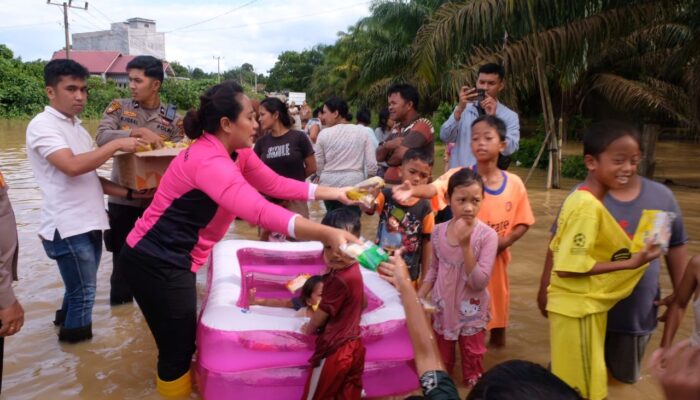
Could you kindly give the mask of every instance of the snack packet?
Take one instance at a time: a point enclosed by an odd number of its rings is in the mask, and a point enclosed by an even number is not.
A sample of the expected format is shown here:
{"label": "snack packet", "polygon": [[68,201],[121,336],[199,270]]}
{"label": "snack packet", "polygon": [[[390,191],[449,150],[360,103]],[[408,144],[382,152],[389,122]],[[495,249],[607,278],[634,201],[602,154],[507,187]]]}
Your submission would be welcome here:
{"label": "snack packet", "polygon": [[671,236],[672,224],[676,217],[675,213],[656,210],[643,210],[635,237],[636,244],[642,248],[646,243],[650,243],[654,245],[660,245],[663,253],[667,253]]}
{"label": "snack packet", "polygon": [[379,177],[372,177],[357,184],[345,194],[352,200],[359,201],[369,208],[372,207],[382,187],[384,187],[385,183],[383,179]]}
{"label": "snack packet", "polygon": [[294,293],[300,289],[301,289],[304,284],[311,276],[310,274],[301,274],[288,281],[285,286],[286,286],[288,290],[292,293]]}
{"label": "snack packet", "polygon": [[343,245],[340,249],[347,255],[357,260],[361,266],[372,271],[376,271],[379,265],[383,262],[388,261],[389,257],[387,253],[383,249],[371,242],[365,239],[361,239],[363,243],[361,244],[350,243]]}

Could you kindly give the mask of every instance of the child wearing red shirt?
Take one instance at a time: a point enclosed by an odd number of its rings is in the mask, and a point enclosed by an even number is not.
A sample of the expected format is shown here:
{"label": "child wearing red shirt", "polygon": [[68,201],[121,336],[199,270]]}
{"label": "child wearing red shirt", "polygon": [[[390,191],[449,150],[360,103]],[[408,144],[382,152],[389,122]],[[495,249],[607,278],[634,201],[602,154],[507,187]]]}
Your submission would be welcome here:
{"label": "child wearing red shirt", "polygon": [[[316,349],[310,361],[311,369],[302,399],[360,399],[362,391],[362,376],[364,368],[365,348],[360,339],[360,323],[362,310],[366,307],[363,281],[359,266],[355,260],[326,246],[322,254],[327,266],[327,272],[323,277],[323,287],[322,300],[308,323],[302,326],[302,332],[309,334],[318,334],[316,341]],[[321,224],[347,230],[357,236],[360,236],[360,216],[353,211],[345,208],[341,208],[328,212]]]}

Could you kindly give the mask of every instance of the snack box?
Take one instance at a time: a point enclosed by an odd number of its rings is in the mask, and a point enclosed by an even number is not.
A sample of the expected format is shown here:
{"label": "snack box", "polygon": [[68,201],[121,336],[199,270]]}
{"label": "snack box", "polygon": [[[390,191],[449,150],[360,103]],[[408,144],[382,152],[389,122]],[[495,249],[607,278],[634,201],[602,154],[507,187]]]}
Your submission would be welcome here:
{"label": "snack box", "polygon": [[157,150],[145,151],[133,153],[127,153],[119,152],[115,154],[113,168],[117,168],[119,175],[119,184],[126,187],[137,190],[149,189],[157,187],[163,175],[171,162],[184,148],[162,148]]}

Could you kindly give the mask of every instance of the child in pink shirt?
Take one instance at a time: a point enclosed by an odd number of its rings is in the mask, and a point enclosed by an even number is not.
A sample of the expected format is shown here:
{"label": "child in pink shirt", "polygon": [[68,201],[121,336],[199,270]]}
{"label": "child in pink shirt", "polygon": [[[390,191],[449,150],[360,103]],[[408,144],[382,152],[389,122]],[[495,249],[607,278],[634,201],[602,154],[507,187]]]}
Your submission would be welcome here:
{"label": "child in pink shirt", "polygon": [[431,236],[433,259],[431,266],[418,293],[419,297],[425,297],[432,289],[432,300],[436,307],[433,324],[439,349],[447,370],[451,374],[455,361],[455,346],[458,341],[461,354],[463,381],[468,386],[473,386],[479,379],[483,371],[482,360],[486,351],[485,342],[485,330],[489,320],[489,293],[487,289],[498,246],[498,237],[495,231],[477,218],[484,192],[484,184],[476,173],[468,169],[462,169],[449,179],[447,195],[454,216],[450,221],[437,225]]}

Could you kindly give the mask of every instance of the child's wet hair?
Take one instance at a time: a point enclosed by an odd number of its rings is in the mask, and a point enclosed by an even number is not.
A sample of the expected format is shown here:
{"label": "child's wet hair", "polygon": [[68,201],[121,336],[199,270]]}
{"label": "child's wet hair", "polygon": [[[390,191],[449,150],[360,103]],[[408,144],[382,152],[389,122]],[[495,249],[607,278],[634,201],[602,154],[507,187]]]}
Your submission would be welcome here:
{"label": "child's wet hair", "polygon": [[359,213],[347,207],[341,207],[327,213],[322,220],[320,224],[332,227],[348,231],[349,232],[356,236],[360,236],[361,230],[360,217]]}
{"label": "child's wet hair", "polygon": [[312,295],[317,284],[322,282],[322,276],[318,275],[313,275],[307,279],[301,289],[300,296],[301,303],[308,306],[308,301],[310,300]]}
{"label": "child's wet hair", "polygon": [[432,166],[433,161],[431,156],[426,152],[419,149],[408,149],[404,154],[402,161],[402,166],[412,160],[419,160],[427,164]]}
{"label": "child's wet hair", "polygon": [[471,126],[472,130],[477,123],[484,122],[489,126],[495,129],[497,132],[501,141],[505,141],[506,139],[507,128],[504,121],[498,117],[490,115],[482,115],[477,118],[472,122]]}
{"label": "child's wet hair", "polygon": [[497,365],[486,372],[470,392],[465,400],[486,400],[490,399],[513,400],[520,399],[543,400],[578,400],[583,399],[576,391],[559,378],[540,365],[528,361],[518,360],[510,360]]}
{"label": "child's wet hair", "polygon": [[468,187],[474,184],[478,184],[483,192],[484,186],[483,180],[481,178],[477,173],[472,170],[468,168],[463,168],[451,176],[448,182],[448,191],[447,189],[448,198],[450,198],[457,187],[464,186]]}
{"label": "child's wet hair", "polygon": [[590,155],[594,157],[598,156],[606,150],[612,142],[622,137],[629,136],[639,145],[641,139],[638,131],[633,125],[618,121],[600,121],[592,124],[586,131],[583,136],[583,155]]}

